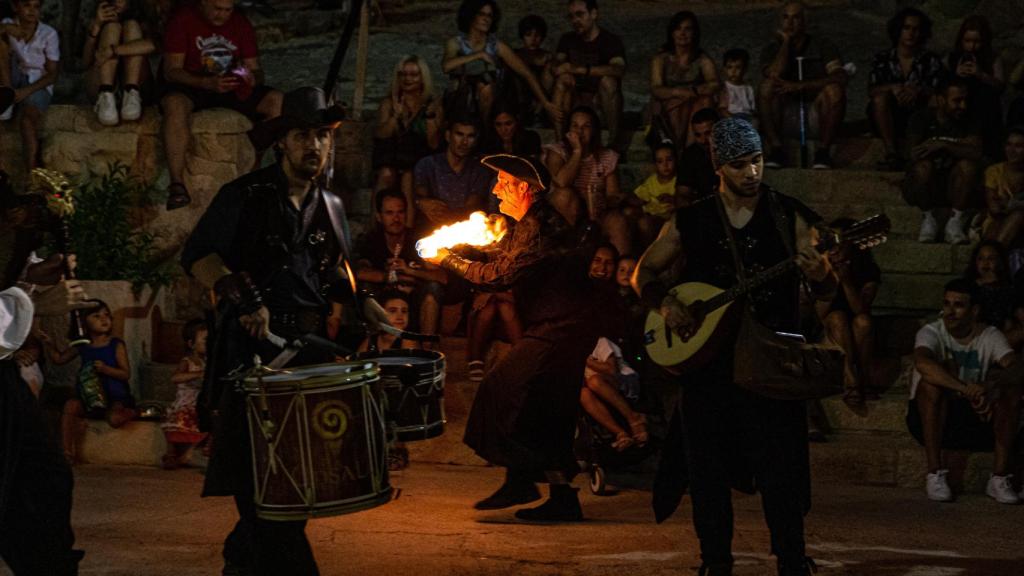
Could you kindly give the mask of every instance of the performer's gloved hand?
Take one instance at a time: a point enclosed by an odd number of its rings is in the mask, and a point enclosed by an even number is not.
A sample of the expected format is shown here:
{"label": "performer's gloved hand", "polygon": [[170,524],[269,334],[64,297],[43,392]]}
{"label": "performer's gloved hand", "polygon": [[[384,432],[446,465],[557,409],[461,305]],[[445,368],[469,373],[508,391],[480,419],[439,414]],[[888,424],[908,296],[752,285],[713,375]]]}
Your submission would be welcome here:
{"label": "performer's gloved hand", "polygon": [[243,328],[253,337],[259,339],[264,339],[268,335],[270,318],[269,310],[265,306],[261,306],[250,314],[240,316],[239,321]]}
{"label": "performer's gloved hand", "polygon": [[218,297],[237,307],[241,316],[250,315],[263,306],[261,294],[247,272],[239,272],[222,276],[214,285],[214,290]]}
{"label": "performer's gloved hand", "polygon": [[440,266],[444,269],[448,270],[457,274],[464,277],[473,261],[461,257],[449,252],[440,260]]}

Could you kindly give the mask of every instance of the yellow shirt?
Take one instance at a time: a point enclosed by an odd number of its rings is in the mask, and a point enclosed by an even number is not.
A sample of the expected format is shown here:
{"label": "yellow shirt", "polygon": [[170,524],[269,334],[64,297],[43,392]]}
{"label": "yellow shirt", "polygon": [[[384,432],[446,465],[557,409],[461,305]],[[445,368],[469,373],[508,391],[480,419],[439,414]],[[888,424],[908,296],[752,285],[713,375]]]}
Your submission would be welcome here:
{"label": "yellow shirt", "polygon": [[651,174],[641,185],[637,187],[634,193],[638,198],[644,202],[643,211],[647,213],[667,220],[672,214],[674,207],[666,204],[660,201],[659,197],[664,195],[675,196],[676,192],[676,178],[674,177],[665,183],[661,183],[658,179],[656,174]]}

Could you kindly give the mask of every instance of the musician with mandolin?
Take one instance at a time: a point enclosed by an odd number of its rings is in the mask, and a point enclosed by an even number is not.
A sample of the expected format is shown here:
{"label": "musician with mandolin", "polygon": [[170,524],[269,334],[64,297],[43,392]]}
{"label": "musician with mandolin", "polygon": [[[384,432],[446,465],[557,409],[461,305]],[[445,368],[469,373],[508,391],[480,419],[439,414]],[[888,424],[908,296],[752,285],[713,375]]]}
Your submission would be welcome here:
{"label": "musician with mandolin", "polygon": [[[830,301],[837,287],[826,256],[816,249],[818,216],[797,200],[774,191],[762,183],[764,163],[759,133],[743,119],[729,118],[715,124],[712,136],[713,158],[720,181],[718,195],[677,211],[642,257],[633,276],[633,287],[664,324],[658,329],[647,328],[646,340],[660,338],[664,349],[673,351],[699,341],[699,348],[687,361],[673,365],[683,389],[664,451],[655,490],[655,509],[660,521],[672,513],[684,493],[687,473],[693,504],[693,522],[701,543],[702,575],[719,576],[732,574],[731,542],[733,530],[731,488],[760,491],[780,575],[808,575],[811,563],[805,554],[803,517],[811,505],[805,404],[801,401],[770,398],[733,383],[737,337],[735,315],[749,314],[757,323],[775,332],[799,333],[799,291],[805,281],[818,301]],[[670,291],[660,276],[682,257],[685,261],[682,286]],[[744,300],[732,304],[732,299],[745,292]]]}

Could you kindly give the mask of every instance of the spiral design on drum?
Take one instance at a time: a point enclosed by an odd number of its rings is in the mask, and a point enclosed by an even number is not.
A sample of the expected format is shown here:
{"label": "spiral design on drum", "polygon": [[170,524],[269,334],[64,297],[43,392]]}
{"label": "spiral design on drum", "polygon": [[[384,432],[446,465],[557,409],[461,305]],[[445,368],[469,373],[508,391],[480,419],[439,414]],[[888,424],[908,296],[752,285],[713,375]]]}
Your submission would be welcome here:
{"label": "spiral design on drum", "polygon": [[321,438],[327,441],[337,440],[347,432],[348,423],[351,418],[351,410],[347,404],[339,400],[327,400],[317,404],[314,408],[311,419],[314,432]]}

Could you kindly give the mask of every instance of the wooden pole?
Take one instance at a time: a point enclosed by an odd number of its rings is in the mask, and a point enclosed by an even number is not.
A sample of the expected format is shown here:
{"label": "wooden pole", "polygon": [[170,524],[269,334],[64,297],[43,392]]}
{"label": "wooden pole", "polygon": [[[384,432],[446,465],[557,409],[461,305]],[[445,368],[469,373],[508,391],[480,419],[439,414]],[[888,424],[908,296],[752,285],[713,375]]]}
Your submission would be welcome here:
{"label": "wooden pole", "polygon": [[361,120],[362,116],[365,93],[369,36],[369,3],[365,1],[361,3],[359,28],[357,44],[355,85],[354,89],[352,109],[353,117],[357,120]]}

